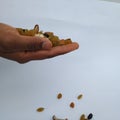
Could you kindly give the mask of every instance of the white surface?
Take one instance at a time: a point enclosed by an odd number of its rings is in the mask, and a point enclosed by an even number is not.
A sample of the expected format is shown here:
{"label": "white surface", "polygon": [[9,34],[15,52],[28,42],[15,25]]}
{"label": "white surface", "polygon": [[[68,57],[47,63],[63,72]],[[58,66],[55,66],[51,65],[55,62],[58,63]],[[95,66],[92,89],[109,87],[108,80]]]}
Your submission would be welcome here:
{"label": "white surface", "polygon": [[[80,45],[80,49],[74,52],[61,56],[47,60],[30,62],[26,64],[21,65],[15,62],[7,60],[1,58],[0,61],[0,120],[51,120],[53,114],[59,117],[63,118],[67,117],[71,120],[78,120],[80,115],[83,113],[88,114],[91,112],[95,115],[93,120],[119,120],[120,110],[120,52],[120,5],[116,3],[102,1],[92,0],[59,0],[61,1],[53,0],[26,0],[22,1],[14,0],[9,1],[5,0],[0,3],[0,21],[10,24],[17,27],[24,27],[31,28],[37,23],[40,25],[42,30],[47,31],[53,31],[62,38],[71,37],[75,41],[77,41]],[[39,106],[43,106],[46,108],[44,112],[40,113],[37,113],[36,110]],[[56,96],[58,92],[63,92],[63,100],[57,100]],[[76,104],[75,109],[69,109],[69,103],[73,100]],[[80,92],[84,95],[82,100],[77,101],[76,97]]]}
{"label": "white surface", "polygon": [[105,0],[103,1],[115,2],[120,3],[120,0]]}

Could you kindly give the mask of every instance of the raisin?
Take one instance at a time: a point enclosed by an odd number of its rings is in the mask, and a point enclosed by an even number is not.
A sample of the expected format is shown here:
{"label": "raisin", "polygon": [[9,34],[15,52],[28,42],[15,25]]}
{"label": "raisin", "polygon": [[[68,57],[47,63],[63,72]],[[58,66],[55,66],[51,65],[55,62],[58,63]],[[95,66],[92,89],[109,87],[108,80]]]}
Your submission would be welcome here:
{"label": "raisin", "polygon": [[62,93],[59,93],[57,96],[58,99],[61,99],[62,97]]}
{"label": "raisin", "polygon": [[92,119],[93,118],[93,114],[91,112],[87,117],[88,120]]}
{"label": "raisin", "polygon": [[75,106],[74,102],[71,102],[70,105],[71,108],[74,108]]}
{"label": "raisin", "polygon": [[80,120],[85,120],[85,115],[83,113],[80,117]]}
{"label": "raisin", "polygon": [[27,31],[25,30],[27,29],[23,29],[23,32]]}
{"label": "raisin", "polygon": [[43,112],[44,110],[44,108],[42,107],[40,107],[36,110],[39,112]]}
{"label": "raisin", "polygon": [[37,23],[34,27],[35,34],[36,33],[40,32],[39,31],[39,25]]}
{"label": "raisin", "polygon": [[84,96],[81,94],[80,95],[79,94],[77,98],[78,100],[82,98]]}
{"label": "raisin", "polygon": [[45,33],[43,35],[48,38],[49,38],[49,34]]}

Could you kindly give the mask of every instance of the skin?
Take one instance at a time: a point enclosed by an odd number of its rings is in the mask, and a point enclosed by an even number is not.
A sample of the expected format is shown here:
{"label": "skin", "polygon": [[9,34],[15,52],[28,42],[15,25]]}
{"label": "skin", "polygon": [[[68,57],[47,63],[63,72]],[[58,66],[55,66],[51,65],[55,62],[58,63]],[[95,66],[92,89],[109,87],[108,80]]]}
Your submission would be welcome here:
{"label": "skin", "polygon": [[34,60],[41,60],[50,58],[65,54],[75,50],[79,48],[79,44],[75,42],[74,42],[71,44],[66,45],[62,46],[52,47],[52,43],[46,38],[42,38],[33,36],[26,36],[20,35],[16,29],[16,28],[13,27],[3,23],[0,23],[0,57],[1,57],[18,62],[19,63],[25,63]]}

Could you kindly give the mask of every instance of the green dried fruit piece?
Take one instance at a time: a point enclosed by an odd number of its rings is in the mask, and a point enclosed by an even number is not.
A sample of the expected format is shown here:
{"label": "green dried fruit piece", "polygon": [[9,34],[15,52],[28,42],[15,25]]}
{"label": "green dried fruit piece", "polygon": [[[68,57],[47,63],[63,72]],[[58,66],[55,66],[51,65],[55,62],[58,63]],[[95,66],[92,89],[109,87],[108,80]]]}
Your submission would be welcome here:
{"label": "green dried fruit piece", "polygon": [[83,113],[80,117],[80,120],[85,120],[86,119],[84,114]]}
{"label": "green dried fruit piece", "polygon": [[81,94],[79,95],[78,95],[77,99],[79,100],[84,96]]}

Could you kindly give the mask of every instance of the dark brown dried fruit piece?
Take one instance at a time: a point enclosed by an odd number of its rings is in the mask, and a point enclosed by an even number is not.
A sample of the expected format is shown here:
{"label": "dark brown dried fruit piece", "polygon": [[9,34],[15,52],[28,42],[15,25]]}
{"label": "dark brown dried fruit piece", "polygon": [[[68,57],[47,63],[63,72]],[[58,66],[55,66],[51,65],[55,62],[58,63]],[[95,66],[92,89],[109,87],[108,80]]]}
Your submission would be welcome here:
{"label": "dark brown dried fruit piece", "polygon": [[74,108],[75,107],[75,103],[73,102],[71,102],[70,105],[71,108]]}
{"label": "dark brown dried fruit piece", "polygon": [[62,93],[59,93],[57,96],[58,99],[61,99],[62,97]]}

